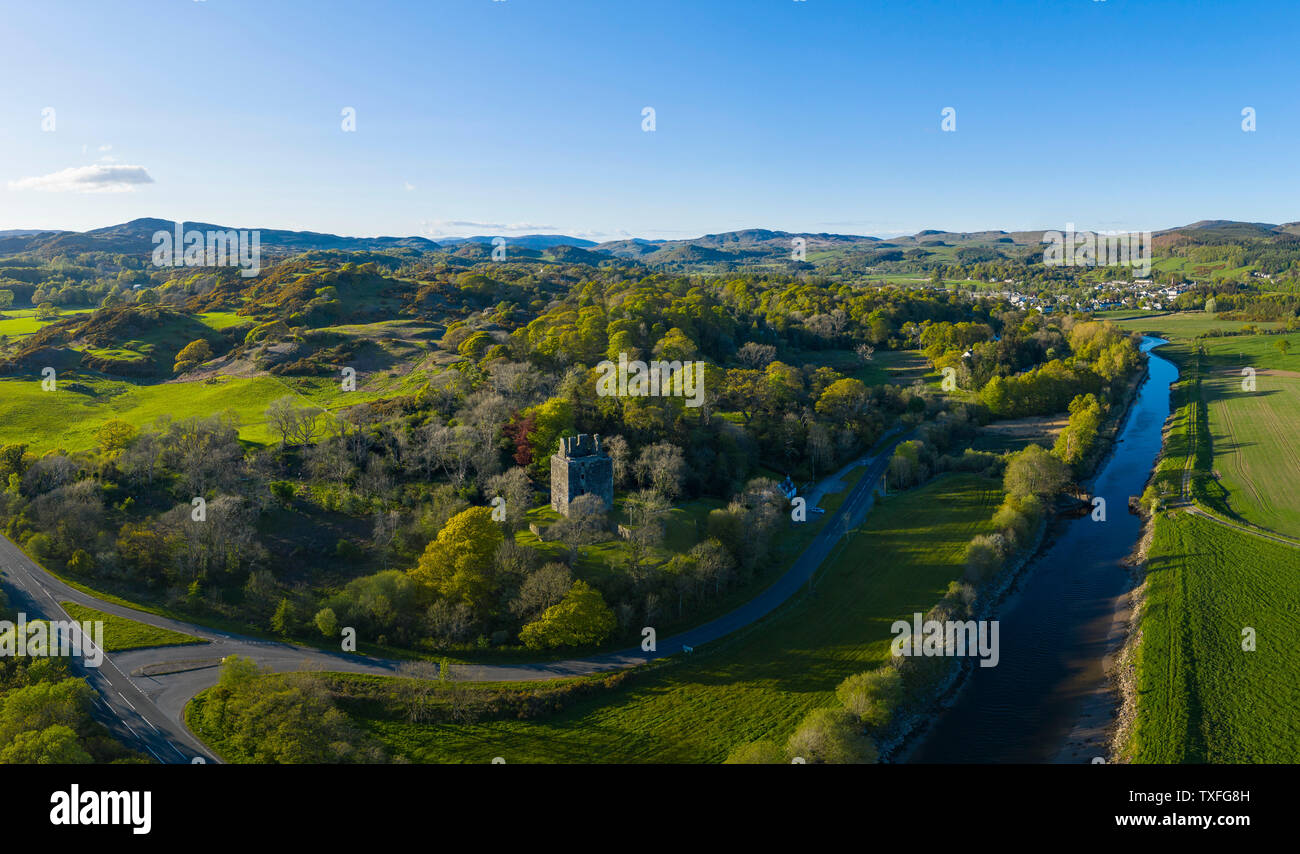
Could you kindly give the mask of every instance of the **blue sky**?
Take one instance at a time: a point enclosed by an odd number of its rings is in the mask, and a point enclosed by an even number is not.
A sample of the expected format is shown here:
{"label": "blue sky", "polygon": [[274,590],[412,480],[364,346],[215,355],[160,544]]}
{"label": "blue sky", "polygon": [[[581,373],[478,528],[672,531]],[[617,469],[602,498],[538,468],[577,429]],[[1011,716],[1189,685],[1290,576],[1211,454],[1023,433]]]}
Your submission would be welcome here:
{"label": "blue sky", "polygon": [[[0,64],[0,228],[94,228],[142,216],[359,235],[568,233],[600,240],[631,236],[676,238],[749,227],[884,235],[930,228],[1164,228],[1209,217],[1277,222],[1300,220],[1300,59],[1293,47],[1300,9],[1294,1],[1213,3],[1148,0],[892,0],[431,0],[427,2],[5,0]],[[956,132],[941,131],[943,108],[956,109]],[[356,109],[356,132],[341,130],[343,108]],[[1256,109],[1257,131],[1241,130],[1245,107]],[[656,130],[641,130],[645,106],[655,109]],[[41,129],[46,107],[54,108],[54,130]]]}

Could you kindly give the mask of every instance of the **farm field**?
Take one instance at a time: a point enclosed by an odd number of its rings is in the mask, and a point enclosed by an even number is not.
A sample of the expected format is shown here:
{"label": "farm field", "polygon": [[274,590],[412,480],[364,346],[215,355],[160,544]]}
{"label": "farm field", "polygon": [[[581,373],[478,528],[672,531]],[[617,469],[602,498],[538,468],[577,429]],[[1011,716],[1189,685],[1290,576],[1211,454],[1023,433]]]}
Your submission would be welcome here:
{"label": "farm field", "polygon": [[[1149,553],[1148,587],[1137,659],[1138,715],[1133,737],[1122,753],[1134,762],[1295,762],[1300,736],[1294,644],[1300,641],[1291,603],[1300,599],[1300,550],[1179,511],[1159,516]],[[1274,374],[1274,366],[1299,358],[1283,355],[1276,347],[1278,335],[1177,340],[1159,353],[1177,362],[1182,373],[1156,482],[1167,502],[1176,497],[1191,456],[1191,496],[1208,511],[1285,534],[1300,533],[1299,497],[1292,487],[1300,462],[1289,446],[1290,426],[1300,414],[1300,375]],[[1242,391],[1241,364],[1258,365],[1255,392]],[[1255,653],[1241,650],[1242,628],[1254,628],[1258,639]]]}
{"label": "farm field", "polygon": [[1256,391],[1242,391],[1242,375],[1236,370],[1206,367],[1202,370],[1201,393],[1207,405],[1214,474],[1226,493],[1224,502],[1230,512],[1248,522],[1285,535],[1300,536],[1300,449],[1295,445],[1296,425],[1300,423],[1300,374],[1289,376],[1266,370],[1256,373]]}
{"label": "farm field", "polygon": [[1166,313],[1156,312],[1148,309],[1110,309],[1093,312],[1094,318],[1116,322],[1123,320],[1145,317],[1155,314],[1163,314],[1163,316],[1170,316]]}
{"label": "farm field", "polygon": [[[1148,586],[1137,665],[1138,718],[1129,758],[1142,763],[1199,763],[1300,762],[1300,662],[1294,651],[1300,643],[1300,625],[1295,621],[1294,604],[1300,600],[1300,550],[1230,529],[1204,518],[1178,513],[1159,518],[1149,555]],[[1258,647],[1252,653],[1242,650],[1242,630],[1247,627],[1255,629]]]}
{"label": "farm field", "polygon": [[879,385],[888,383],[903,386],[908,386],[917,381],[927,381],[936,380],[937,374],[931,372],[928,362],[920,352],[915,350],[887,351],[874,353],[869,363],[855,372],[848,374],[868,385]]}
{"label": "farm field", "polygon": [[[1220,334],[1235,336],[1244,326],[1253,325],[1260,329],[1280,329],[1284,324],[1272,322],[1221,320],[1214,315],[1203,312],[1187,312],[1169,313],[1153,316],[1151,311],[1099,313],[1103,318],[1111,320],[1126,330],[1159,335],[1173,341],[1201,336],[1216,331]],[[1141,316],[1129,318],[1116,317],[1112,315],[1136,313]],[[1256,336],[1239,336],[1243,339],[1248,339]]]}
{"label": "farm field", "polygon": [[[1249,523],[1289,536],[1300,536],[1300,454],[1294,447],[1295,424],[1300,423],[1300,334],[1238,335],[1194,339],[1179,337],[1182,331],[1199,334],[1209,327],[1204,316],[1188,314],[1139,321],[1155,325],[1163,335],[1174,335],[1173,343],[1160,349],[1160,354],[1178,364],[1186,387],[1192,376],[1200,376],[1199,393],[1207,425],[1208,448],[1201,449],[1206,458],[1198,464],[1215,482],[1198,485],[1198,498],[1211,498],[1219,511]],[[1255,370],[1255,391],[1243,390],[1243,368]],[[1284,340],[1296,348],[1284,355],[1277,345]]]}
{"label": "farm field", "polygon": [[394,752],[418,762],[487,762],[497,755],[509,762],[720,762],[737,743],[763,738],[784,741],[808,709],[834,704],[834,688],[843,678],[886,661],[893,619],[932,606],[962,570],[965,546],[973,535],[991,531],[990,517],[1001,498],[999,483],[972,475],[949,475],[918,489],[881,500],[860,530],[830,559],[813,586],[770,617],[683,660],[635,675],[617,694],[583,700],[561,713],[540,721],[503,720],[460,725],[414,725],[403,721],[358,719]]}
{"label": "farm field", "polygon": [[[1295,424],[1300,424],[1300,351],[1279,351],[1278,342],[1287,341],[1300,348],[1300,335],[1275,334],[1271,335],[1232,335],[1220,338],[1178,339],[1161,350],[1161,354],[1177,363],[1184,377],[1200,376],[1200,398],[1208,428],[1209,447],[1202,452],[1211,455],[1199,464],[1216,481],[1199,487],[1199,498],[1212,497],[1218,511],[1287,536],[1300,536],[1300,454],[1294,447]],[[1243,391],[1243,368],[1255,369],[1255,391]],[[1204,329],[1194,322],[1185,329]]]}
{"label": "farm field", "polygon": [[[1200,341],[1205,350],[1203,360],[1208,369],[1235,370],[1239,375],[1242,368],[1251,367],[1257,371],[1273,370],[1300,373],[1300,333],[1272,335],[1247,335],[1218,338],[1205,338]],[[1285,356],[1277,346],[1284,340],[1291,350]],[[1185,347],[1176,352],[1183,353]]]}

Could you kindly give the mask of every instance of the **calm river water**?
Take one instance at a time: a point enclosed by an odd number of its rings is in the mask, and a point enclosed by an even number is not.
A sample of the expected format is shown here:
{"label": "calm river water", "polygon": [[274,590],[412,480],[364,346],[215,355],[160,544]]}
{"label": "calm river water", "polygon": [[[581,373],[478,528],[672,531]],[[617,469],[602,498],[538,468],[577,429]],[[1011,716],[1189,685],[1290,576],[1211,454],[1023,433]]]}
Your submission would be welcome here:
{"label": "calm river water", "polygon": [[[912,762],[961,763],[1049,762],[1055,760],[1080,717],[1085,698],[1104,680],[1103,663],[1118,597],[1129,588],[1128,569],[1119,562],[1131,553],[1141,533],[1141,520],[1127,510],[1128,497],[1142,493],[1161,446],[1162,428],[1170,412],[1169,387],[1179,374],[1172,363],[1150,352],[1149,371],[1109,457],[1093,481],[1092,494],[1106,499],[1106,521],[1100,522],[1085,516],[1068,522],[1055,541],[1027,569],[996,615],[1000,622],[1000,661],[996,667],[973,667],[953,706],[937,718],[907,760]],[[1146,353],[1167,341],[1145,336],[1141,348]]]}

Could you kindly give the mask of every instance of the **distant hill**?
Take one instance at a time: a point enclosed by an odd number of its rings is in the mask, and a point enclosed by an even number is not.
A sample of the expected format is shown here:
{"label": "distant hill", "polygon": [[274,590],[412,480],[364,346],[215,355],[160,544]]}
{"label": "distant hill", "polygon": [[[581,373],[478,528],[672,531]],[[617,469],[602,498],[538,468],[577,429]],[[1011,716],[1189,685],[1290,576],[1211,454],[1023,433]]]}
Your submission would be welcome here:
{"label": "distant hill", "polygon": [[550,254],[556,262],[570,264],[585,264],[597,266],[603,261],[607,262],[611,260],[609,255],[570,245],[559,245],[550,249]]}
{"label": "distant hill", "polygon": [[738,231],[704,235],[698,238],[654,241],[636,239],[606,242],[597,246],[595,250],[623,258],[654,264],[734,262],[739,263],[790,261],[795,238],[803,238],[807,253],[829,250],[874,246],[882,241],[877,237],[823,233],[795,233],[762,229],[746,229]]}
{"label": "distant hill", "polygon": [[[600,265],[611,260],[686,271],[724,270],[744,266],[810,270],[825,265],[837,272],[872,270],[882,264],[951,263],[1029,259],[1043,242],[1044,230],[955,232],[931,229],[883,240],[875,236],[781,231],[752,228],[682,239],[632,238],[599,243],[562,234],[528,234],[506,238],[508,259],[553,260],[560,263]],[[84,232],[26,229],[0,230],[0,256],[29,252],[48,258],[64,253],[101,251],[141,255],[152,251],[154,233],[175,228],[172,220],[144,218]],[[443,238],[437,242],[423,237],[349,237],[317,232],[259,228],[262,251],[277,255],[317,250],[378,251],[397,249],[446,252],[457,258],[476,261],[490,259],[493,236]],[[1300,240],[1300,221],[1283,224],[1221,220],[1203,220],[1154,233],[1156,249],[1190,243],[1263,242],[1288,243]],[[185,229],[229,231],[230,227],[198,222],[185,222]],[[800,238],[807,253],[805,263],[798,262],[791,254]]]}
{"label": "distant hill", "polygon": [[1293,243],[1300,238],[1300,222],[1280,225],[1260,222],[1244,222],[1224,220],[1203,220],[1191,224],[1154,233],[1154,248],[1163,251],[1172,246],[1192,244],[1236,244],[1257,241],[1272,243]]}
{"label": "distant hill", "polygon": [[[140,218],[129,222],[83,232],[31,232],[8,237],[0,236],[0,253],[33,252],[46,256],[67,252],[83,252],[100,251],[134,254],[151,252],[154,248],[153,235],[159,231],[174,231],[174,221],[154,218]],[[360,238],[313,232],[261,228],[259,240],[263,251],[299,252],[313,250],[376,250],[406,248],[428,251],[439,249],[439,244],[422,237],[390,237]],[[199,222],[187,221],[183,223],[184,230],[214,231],[253,230]]]}
{"label": "distant hill", "polygon": [[27,236],[39,234],[49,234],[60,233],[59,230],[41,229],[0,229],[0,238],[5,237],[14,237]]}
{"label": "distant hill", "polygon": [[[445,247],[453,257],[474,261],[486,261],[491,259],[495,247],[489,242],[463,242],[457,245]],[[542,253],[538,250],[523,246],[508,243],[506,247],[506,259],[541,259]]]}
{"label": "distant hill", "polygon": [[[590,240],[562,235],[533,234],[505,237],[507,245],[536,250],[549,249],[558,246],[571,246],[581,248],[588,248],[597,246],[596,242]],[[454,246],[466,243],[483,243],[491,245],[495,236],[476,236],[463,238],[445,237],[440,237],[437,242],[443,246]]]}

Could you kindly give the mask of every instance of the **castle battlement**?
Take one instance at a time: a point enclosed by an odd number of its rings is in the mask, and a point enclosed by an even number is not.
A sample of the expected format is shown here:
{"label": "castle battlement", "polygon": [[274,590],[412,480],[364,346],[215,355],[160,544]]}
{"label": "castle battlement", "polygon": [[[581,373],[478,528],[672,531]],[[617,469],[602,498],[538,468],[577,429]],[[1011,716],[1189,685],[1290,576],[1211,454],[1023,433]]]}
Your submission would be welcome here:
{"label": "castle battlement", "polygon": [[564,437],[560,439],[560,445],[558,456],[565,458],[572,458],[602,455],[599,435],[581,434],[574,437]]}

